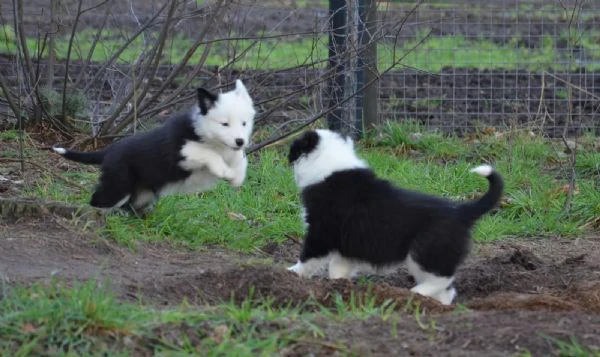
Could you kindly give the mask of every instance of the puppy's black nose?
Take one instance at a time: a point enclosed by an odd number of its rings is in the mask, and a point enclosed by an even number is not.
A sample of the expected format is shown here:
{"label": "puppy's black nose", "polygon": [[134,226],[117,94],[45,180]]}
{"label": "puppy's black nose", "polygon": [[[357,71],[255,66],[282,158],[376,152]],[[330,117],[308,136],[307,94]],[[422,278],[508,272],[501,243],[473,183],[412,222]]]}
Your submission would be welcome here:
{"label": "puppy's black nose", "polygon": [[239,138],[235,139],[235,141],[236,145],[241,147],[242,146],[244,145],[244,140],[240,138]]}

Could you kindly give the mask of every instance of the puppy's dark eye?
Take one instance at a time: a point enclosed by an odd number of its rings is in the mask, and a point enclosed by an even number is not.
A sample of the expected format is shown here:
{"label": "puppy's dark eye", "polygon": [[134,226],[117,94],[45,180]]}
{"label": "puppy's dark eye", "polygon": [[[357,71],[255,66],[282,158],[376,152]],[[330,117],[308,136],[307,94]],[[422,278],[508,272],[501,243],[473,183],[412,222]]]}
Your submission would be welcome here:
{"label": "puppy's dark eye", "polygon": [[246,122],[243,122],[242,125],[245,126],[246,126]]}
{"label": "puppy's dark eye", "polygon": [[229,123],[222,123],[222,126],[228,127],[229,125]]}

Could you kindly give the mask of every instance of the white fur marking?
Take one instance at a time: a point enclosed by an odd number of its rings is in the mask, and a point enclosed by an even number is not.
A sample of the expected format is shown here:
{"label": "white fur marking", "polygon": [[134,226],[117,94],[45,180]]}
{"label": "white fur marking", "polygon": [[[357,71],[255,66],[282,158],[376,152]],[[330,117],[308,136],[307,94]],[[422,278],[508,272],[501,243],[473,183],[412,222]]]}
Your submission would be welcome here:
{"label": "white fur marking", "polygon": [[296,182],[300,189],[305,187],[322,181],[335,172],[355,168],[366,168],[367,164],[363,160],[358,157],[354,151],[352,140],[345,139],[337,133],[327,130],[318,129],[319,141],[317,147],[311,152],[298,158],[294,164],[294,170]]}
{"label": "white fur marking", "polygon": [[411,289],[412,292],[433,298],[439,301],[443,304],[448,305],[452,303],[452,301],[456,295],[456,291],[452,288],[448,290],[448,288],[452,283],[455,277],[444,277],[433,274],[424,270],[414,261],[410,255],[407,258],[406,262],[409,272],[413,277],[417,283],[417,285]]}
{"label": "white fur marking", "polygon": [[332,257],[329,263],[329,278],[332,279],[346,278],[348,279],[352,278],[358,274],[361,273],[388,274],[397,270],[402,264],[402,262],[394,263],[383,266],[376,266],[368,262],[342,256],[338,251],[331,254]]}
{"label": "white fur marking", "polygon": [[131,195],[128,194],[122,199],[115,204],[112,208],[118,208],[122,206],[130,200]]}
{"label": "white fur marking", "polygon": [[136,191],[135,200],[133,203],[134,208],[141,208],[153,202],[156,198],[153,192],[148,190],[141,190],[137,192]]}
{"label": "white fur marking", "polygon": [[245,181],[248,163],[247,157],[240,151],[238,151],[231,164],[231,166],[234,172],[234,178],[230,182],[231,186],[235,188],[240,187],[243,183]]}
{"label": "white fur marking", "polygon": [[187,179],[175,182],[171,182],[162,187],[159,192],[160,197],[166,196],[172,194],[202,192],[210,189],[214,187],[218,181],[217,177],[207,170],[196,170]]}
{"label": "white fur marking", "polygon": [[301,208],[301,212],[300,214],[303,224],[305,228],[308,228],[309,224],[307,220],[307,212],[305,207],[303,205]]}
{"label": "white fur marking", "polygon": [[449,289],[446,289],[438,293],[433,295],[432,297],[440,302],[445,305],[450,305],[456,296],[457,294],[456,289],[453,287]]}
{"label": "white fur marking", "polygon": [[188,141],[181,149],[181,154],[185,159],[179,163],[181,167],[186,170],[195,171],[204,169],[208,169],[215,177],[227,180],[233,180],[235,177],[235,172],[227,164],[223,156],[229,156],[229,161],[231,161],[232,155],[232,150],[218,152],[206,144],[192,141]]}
{"label": "white fur marking", "polygon": [[355,271],[355,267],[352,261],[342,256],[338,253],[334,254],[329,262],[329,279],[340,279],[344,278],[349,280]]}
{"label": "white fur marking", "polygon": [[[195,119],[193,124],[196,134],[202,138],[205,143],[211,145],[215,150],[219,147],[225,147],[231,150],[241,150],[250,144],[250,138],[252,131],[255,113],[252,100],[243,84],[242,81],[236,82],[236,89],[229,92],[219,94],[214,106],[209,109],[205,116],[200,115],[198,108],[194,108],[192,114]],[[236,144],[236,139],[243,139],[244,144],[241,148]],[[223,126],[222,123],[227,123],[227,126]]]}
{"label": "white fur marking", "polygon": [[57,153],[61,155],[65,155],[67,151],[67,150],[61,147],[53,147],[52,150]]}
{"label": "white fur marking", "polygon": [[491,175],[494,171],[493,167],[489,165],[482,165],[480,166],[479,166],[470,170],[470,172],[475,173],[484,177],[487,177]]}
{"label": "white fur marking", "polygon": [[331,254],[324,257],[316,258],[309,259],[303,263],[299,261],[293,266],[289,267],[288,270],[296,273],[302,277],[309,277],[313,276],[316,272],[325,266],[331,259]]}

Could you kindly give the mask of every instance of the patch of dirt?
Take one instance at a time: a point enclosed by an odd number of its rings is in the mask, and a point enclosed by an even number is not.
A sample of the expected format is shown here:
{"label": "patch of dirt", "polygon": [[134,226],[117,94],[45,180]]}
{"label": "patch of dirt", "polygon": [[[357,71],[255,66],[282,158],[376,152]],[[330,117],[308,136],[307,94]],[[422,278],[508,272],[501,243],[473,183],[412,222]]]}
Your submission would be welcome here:
{"label": "patch of dirt", "polygon": [[[374,319],[341,324],[336,324],[326,320],[323,332],[332,345],[342,349],[347,349],[359,355],[383,356],[513,356],[520,352],[528,351],[534,356],[558,355],[558,352],[551,339],[569,340],[570,336],[578,336],[580,345],[600,347],[600,316],[577,313],[539,313],[527,311],[503,311],[481,312],[477,311],[467,313],[436,315],[418,319],[412,316],[403,317],[392,323]],[[305,343],[290,347],[288,356],[301,356],[316,351],[317,355],[326,355],[327,347],[317,347],[313,344]]]}
{"label": "patch of dirt", "polygon": [[365,277],[371,284],[365,284],[363,279],[330,281],[324,278],[302,279],[284,269],[296,260],[301,245],[294,236],[282,244],[263,247],[259,253],[250,255],[234,253],[213,247],[193,252],[182,251],[160,244],[138,246],[134,251],[121,247],[70,224],[71,220],[47,215],[42,217],[0,221],[0,277],[9,284],[20,283],[48,282],[52,279],[107,281],[121,298],[163,306],[173,305],[185,300],[191,304],[212,304],[232,300],[239,302],[251,295],[256,299],[270,297],[275,305],[301,304],[311,297],[325,305],[332,305],[334,293],[339,293],[347,299],[368,294],[381,302],[388,299],[395,301],[402,312],[418,303],[425,315],[398,314],[395,321],[370,320],[341,323],[324,319],[317,322],[324,332],[327,343],[300,341],[284,351],[283,355],[294,356],[306,353],[329,354],[346,349],[376,356],[413,354],[427,356],[452,354],[460,356],[491,355],[512,355],[524,348],[536,355],[553,353],[553,344],[542,335],[564,338],[575,335],[582,345],[600,346],[600,237],[573,239],[535,239],[476,245],[474,251],[457,275],[458,302],[469,310],[461,312],[455,306],[445,307],[428,298],[415,297],[407,290],[414,284],[404,270],[382,277]]}

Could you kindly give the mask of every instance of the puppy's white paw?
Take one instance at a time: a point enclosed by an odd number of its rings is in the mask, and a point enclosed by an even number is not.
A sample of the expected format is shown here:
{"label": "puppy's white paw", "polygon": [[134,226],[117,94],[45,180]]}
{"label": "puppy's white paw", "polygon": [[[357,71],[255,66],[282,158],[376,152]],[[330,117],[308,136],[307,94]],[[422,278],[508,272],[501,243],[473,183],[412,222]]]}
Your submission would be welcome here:
{"label": "puppy's white paw", "polygon": [[457,294],[456,289],[453,287],[449,289],[446,289],[433,296],[432,297],[439,301],[444,305],[448,305],[452,304],[453,301]]}
{"label": "puppy's white paw", "polygon": [[246,157],[242,156],[241,158],[232,165],[232,168],[235,173],[235,177],[230,181],[230,185],[235,188],[241,187],[245,180],[248,162]]}
{"label": "puppy's white paw", "polygon": [[421,284],[416,286],[411,289],[410,288],[411,292],[432,298],[444,305],[450,305],[456,296],[457,294],[455,288],[453,287],[449,289],[443,289],[432,293],[429,288],[425,285]]}
{"label": "puppy's white paw", "polygon": [[287,268],[288,271],[291,271],[301,276],[303,275],[303,264],[299,261],[294,265],[292,266]]}
{"label": "puppy's white paw", "polygon": [[230,185],[235,188],[237,188],[241,187],[245,180],[245,177],[241,176],[242,177],[236,177],[233,179],[229,181]]}
{"label": "puppy's white paw", "polygon": [[236,176],[234,170],[226,166],[224,166],[220,171],[220,177],[225,180],[231,182],[235,180]]}

